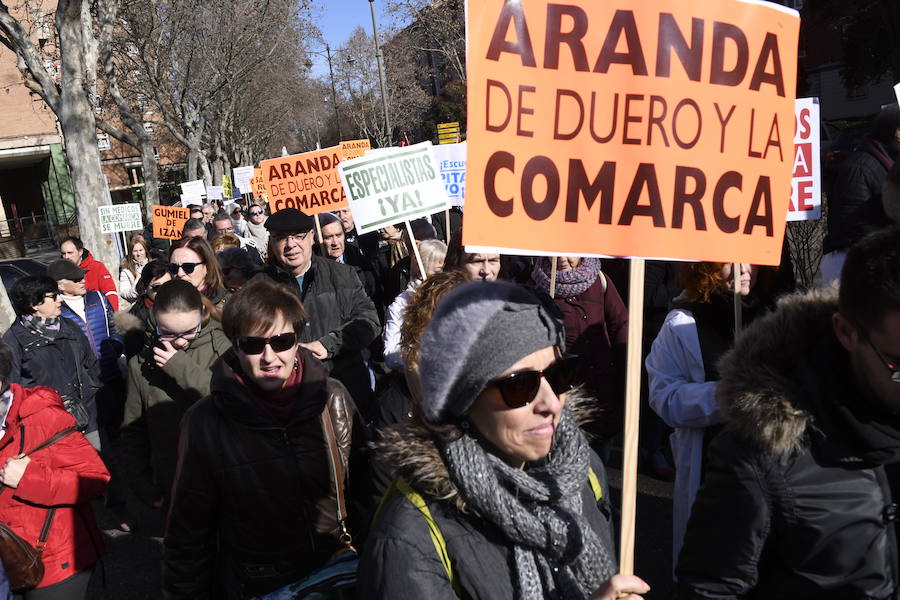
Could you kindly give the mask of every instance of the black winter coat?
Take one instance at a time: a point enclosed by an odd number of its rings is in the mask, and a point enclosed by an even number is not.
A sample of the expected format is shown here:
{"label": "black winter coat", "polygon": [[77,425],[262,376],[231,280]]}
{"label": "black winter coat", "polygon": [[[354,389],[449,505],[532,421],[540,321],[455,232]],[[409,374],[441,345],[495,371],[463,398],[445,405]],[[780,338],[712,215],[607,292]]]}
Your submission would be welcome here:
{"label": "black winter coat", "polygon": [[882,205],[881,193],[892,159],[881,144],[869,138],[864,138],[859,149],[841,163],[828,190],[829,211],[827,221],[828,230],[824,242],[824,253],[845,250],[868,233],[889,224]]}
{"label": "black winter coat", "polygon": [[330,410],[345,472],[350,531],[359,545],[364,541],[359,535],[369,516],[367,505],[369,501],[365,429],[343,385],[328,377],[324,366],[307,351],[300,349],[303,371],[295,412],[285,426],[279,425],[236,378],[231,367],[237,360],[232,349],[215,363],[210,395],[189,408],[182,421],[179,454],[164,547],[163,586],[165,597],[172,600],[236,600],[266,594],[300,579],[321,566],[343,545],[339,542],[334,485],[331,476],[321,413]]}
{"label": "black winter coat", "polygon": [[736,348],[721,358],[717,395],[729,423],[709,447],[705,478],[693,507],[676,572],[679,599],[840,600],[887,599],[897,592],[897,545],[893,517],[896,512],[884,465],[900,460],[896,442],[880,448],[866,432],[872,413],[853,378],[847,354],[834,337],[830,316],[837,310],[836,293],[822,290],[781,300],[778,311],[756,321],[738,340]]}
{"label": "black winter coat", "polygon": [[60,317],[60,330],[52,342],[27,328],[17,319],[2,338],[12,351],[12,369],[9,379],[9,383],[17,383],[25,387],[48,386],[64,397],[79,396],[91,419],[84,432],[89,433],[97,430],[96,392],[100,386],[100,374],[99,363],[86,337],[77,324],[64,317]]}
{"label": "black winter coat", "polygon": [[[402,474],[413,490],[422,495],[444,539],[461,595],[456,595],[440,560],[423,515],[402,493],[395,491],[384,503],[374,522],[361,556],[357,596],[362,600],[424,599],[433,600],[508,600],[514,597],[512,549],[504,535],[492,524],[469,512],[461,512],[457,505],[461,500],[436,447],[427,437],[412,435],[401,429],[386,432],[378,454],[386,464],[403,464]],[[595,530],[614,562],[613,527],[604,467],[599,458],[591,451],[591,466],[600,480],[603,497],[597,502],[587,477],[582,488],[583,514]]]}
{"label": "black winter coat", "polygon": [[367,414],[372,395],[368,370],[362,352],[380,333],[381,325],[372,300],[367,296],[354,268],[317,256],[313,256],[311,265],[304,277],[302,290],[293,275],[278,266],[272,265],[251,280],[264,278],[286,285],[300,297],[309,316],[309,322],[301,334],[300,341],[306,343],[314,341],[320,341],[329,353],[325,362],[331,371],[330,375],[343,383],[362,412]]}

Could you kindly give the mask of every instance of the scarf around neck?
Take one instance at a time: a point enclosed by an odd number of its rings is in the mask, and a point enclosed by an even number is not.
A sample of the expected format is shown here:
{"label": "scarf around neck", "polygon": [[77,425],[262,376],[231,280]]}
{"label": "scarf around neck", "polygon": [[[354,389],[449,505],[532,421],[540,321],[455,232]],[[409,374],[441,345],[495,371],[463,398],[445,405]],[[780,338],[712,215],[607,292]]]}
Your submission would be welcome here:
{"label": "scarf around neck", "polygon": [[24,327],[30,331],[42,337],[52,341],[56,338],[61,328],[60,317],[45,318],[35,315],[21,315],[20,320]]}
{"label": "scarf around neck", "polygon": [[559,423],[552,451],[546,460],[525,470],[514,468],[486,450],[468,431],[459,439],[443,444],[441,451],[450,475],[465,500],[482,517],[495,525],[512,544],[515,567],[513,578],[518,600],[564,599],[573,600],[590,598],[600,584],[614,574],[615,565],[607,549],[582,513],[582,489],[587,481],[590,455],[587,443],[566,406]]}
{"label": "scarf around neck", "polygon": [[[595,282],[600,272],[602,262],[598,258],[583,258],[576,268],[568,271],[557,271],[556,279],[555,298],[566,299],[576,297],[588,290]],[[546,293],[550,293],[550,259],[543,258],[538,260],[532,274],[534,280]]]}

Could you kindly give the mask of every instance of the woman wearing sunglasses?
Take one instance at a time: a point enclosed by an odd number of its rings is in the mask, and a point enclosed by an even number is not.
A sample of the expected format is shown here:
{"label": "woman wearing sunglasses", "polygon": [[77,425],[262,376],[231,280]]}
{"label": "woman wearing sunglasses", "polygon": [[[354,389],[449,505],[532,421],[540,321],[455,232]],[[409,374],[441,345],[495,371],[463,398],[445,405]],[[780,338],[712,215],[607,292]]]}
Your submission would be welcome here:
{"label": "woman wearing sunglasses", "polygon": [[121,431],[127,478],[139,499],[151,506],[158,507],[168,500],[177,460],[178,428],[182,416],[188,407],[209,393],[212,364],[231,347],[219,323],[210,317],[210,310],[197,289],[186,281],[172,280],[162,285],[155,294],[150,321],[153,328],[151,343],[129,361],[127,392]]}
{"label": "woman wearing sunglasses", "polygon": [[251,203],[248,208],[247,215],[247,233],[246,237],[254,242],[256,247],[259,251],[263,260],[266,261],[269,236],[269,231],[265,228],[266,216],[263,208],[258,203]]}
{"label": "woman wearing sunglasses", "polygon": [[[218,312],[222,310],[228,298],[229,294],[224,285],[224,278],[215,254],[207,241],[199,237],[189,237],[173,242],[169,262],[169,272],[173,278],[188,281],[212,302]],[[213,315],[218,318],[219,314]]]}
{"label": "woman wearing sunglasses", "polygon": [[559,312],[522,287],[502,282],[470,282],[456,288],[441,300],[419,346],[419,374],[423,393],[419,422],[382,431],[378,451],[400,474],[380,507],[361,559],[359,586],[369,598],[489,599],[635,599],[650,589],[637,577],[617,575],[608,495],[602,463],[590,449],[575,420],[583,418],[570,379],[572,360],[563,356],[564,339]]}
{"label": "woman wearing sunglasses", "polygon": [[364,453],[365,429],[344,386],[328,376],[325,366],[297,342],[308,317],[299,299],[287,287],[263,280],[247,284],[230,299],[224,310],[223,326],[234,347],[215,364],[210,396],[191,407],[182,423],[179,457],[165,542],[163,588],[169,600],[207,598],[228,600],[263,595],[302,579],[325,564],[343,546],[329,456],[329,437],[333,438],[344,477],[349,513],[348,530],[356,533],[369,519],[358,507],[364,505],[369,490]]}

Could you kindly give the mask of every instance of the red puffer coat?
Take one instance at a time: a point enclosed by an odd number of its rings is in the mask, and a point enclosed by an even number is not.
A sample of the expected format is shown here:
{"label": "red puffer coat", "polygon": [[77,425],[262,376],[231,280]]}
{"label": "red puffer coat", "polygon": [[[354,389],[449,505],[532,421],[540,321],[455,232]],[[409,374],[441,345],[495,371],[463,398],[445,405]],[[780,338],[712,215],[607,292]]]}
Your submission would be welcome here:
{"label": "red puffer coat", "polygon": [[[57,506],[43,554],[45,575],[38,587],[45,587],[61,581],[95,564],[103,550],[103,540],[95,521],[90,501],[104,492],[110,476],[98,454],[80,433],[74,433],[52,445],[34,453],[16,489],[0,486],[0,520],[7,524],[15,533],[35,546],[48,513],[47,506]],[[59,432],[75,425],[74,418],[65,410],[58,394],[49,387],[24,388],[12,383],[13,400],[7,417],[5,433],[0,442],[0,466],[23,451],[27,452]]]}
{"label": "red puffer coat", "polygon": [[83,253],[82,259],[78,266],[86,270],[84,282],[87,289],[98,291],[106,296],[115,312],[119,309],[119,297],[117,291],[116,284],[105,265],[101,262],[95,259],[91,253],[85,250]]}

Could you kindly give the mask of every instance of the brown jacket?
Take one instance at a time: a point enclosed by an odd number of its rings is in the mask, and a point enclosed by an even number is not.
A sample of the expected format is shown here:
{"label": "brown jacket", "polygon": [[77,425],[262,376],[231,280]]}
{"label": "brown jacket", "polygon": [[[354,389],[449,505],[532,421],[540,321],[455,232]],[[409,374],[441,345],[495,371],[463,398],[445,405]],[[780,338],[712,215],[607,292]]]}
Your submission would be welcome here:
{"label": "brown jacket", "polygon": [[369,517],[363,505],[368,497],[364,427],[343,384],[328,377],[324,365],[303,349],[299,350],[304,373],[297,397],[297,408],[283,427],[258,404],[235,375],[236,357],[232,349],[215,364],[210,396],[195,404],[183,418],[178,461],[165,541],[164,566],[164,591],[166,598],[235,599],[268,593],[301,578],[323,565],[341,546],[336,517],[336,497],[329,469],[326,441],[321,417],[323,410],[329,409],[345,470],[351,533],[359,533]]}

